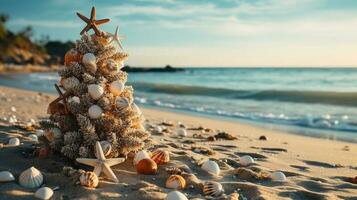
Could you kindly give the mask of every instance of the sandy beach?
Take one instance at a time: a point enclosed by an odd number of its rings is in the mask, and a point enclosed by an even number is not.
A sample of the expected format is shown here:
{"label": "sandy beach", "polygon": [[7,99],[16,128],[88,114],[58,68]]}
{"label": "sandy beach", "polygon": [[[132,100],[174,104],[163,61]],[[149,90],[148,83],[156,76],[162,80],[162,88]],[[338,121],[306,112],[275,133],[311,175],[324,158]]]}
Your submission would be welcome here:
{"label": "sandy beach", "polygon": [[[0,199],[33,199],[35,190],[21,187],[17,182],[19,174],[29,167],[34,166],[42,172],[45,178],[45,185],[52,188],[58,187],[54,194],[53,199],[118,199],[164,199],[171,189],[165,188],[165,182],[168,176],[165,167],[178,167],[186,169],[196,176],[200,181],[214,180],[221,183],[227,196],[236,192],[240,195],[239,199],[357,199],[357,184],[352,184],[350,178],[357,176],[357,144],[295,135],[266,129],[246,124],[194,116],[150,109],[142,108],[152,135],[147,145],[150,150],[159,148],[166,149],[170,152],[171,161],[165,165],[160,165],[156,175],[138,175],[130,157],[122,164],[112,167],[119,180],[118,185],[101,178],[98,189],[88,189],[76,184],[70,177],[65,176],[62,172],[63,166],[70,166],[78,168],[83,166],[70,162],[59,155],[54,154],[46,158],[39,158],[32,155],[33,148],[37,145],[27,137],[31,132],[23,129],[23,125],[33,118],[36,122],[47,117],[46,111],[48,103],[56,97],[52,95],[4,87],[0,87],[0,143],[6,144],[0,150],[0,171],[7,170],[15,175],[16,181],[4,183],[0,183]],[[220,175],[215,177],[202,170],[199,165],[202,161],[209,158],[219,163],[221,170]],[[255,177],[260,172],[270,173],[275,171],[283,171],[287,177],[287,182],[282,183]],[[193,184],[182,191],[191,199],[204,199],[202,191],[198,186]],[[209,136],[214,136],[219,132],[226,132],[238,139],[232,140],[223,139],[209,142]],[[255,160],[255,164],[245,167],[240,166],[239,157],[250,154]],[[180,123],[184,124],[188,131],[188,136],[182,138],[175,135]],[[21,141],[21,145],[17,147],[10,147],[6,145],[10,137],[18,137]],[[13,123],[8,122],[11,116],[16,116],[17,122]],[[258,140],[261,135],[266,136],[267,140]],[[164,131],[157,132],[157,126],[161,127]],[[238,167],[242,167],[239,173]]]}

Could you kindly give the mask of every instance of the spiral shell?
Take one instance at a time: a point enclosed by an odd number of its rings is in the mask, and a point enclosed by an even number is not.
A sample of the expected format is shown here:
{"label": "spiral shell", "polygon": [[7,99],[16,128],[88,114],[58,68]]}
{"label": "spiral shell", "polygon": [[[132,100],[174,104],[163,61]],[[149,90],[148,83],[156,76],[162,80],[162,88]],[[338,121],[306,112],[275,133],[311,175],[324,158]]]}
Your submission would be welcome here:
{"label": "spiral shell", "polygon": [[82,173],[79,179],[80,179],[80,184],[83,186],[91,188],[96,188],[98,185],[99,181],[97,175],[93,172],[84,172],[86,173]]}
{"label": "spiral shell", "polygon": [[93,73],[93,74],[97,71],[96,58],[94,54],[92,53],[88,53],[84,54],[84,55],[82,59],[82,62],[85,66],[88,72]]}
{"label": "spiral shell", "polygon": [[129,102],[127,98],[123,97],[117,97],[115,101],[115,102],[117,109],[121,110],[129,107]]}
{"label": "spiral shell", "polygon": [[75,49],[71,49],[67,52],[66,53],[64,58],[64,62],[67,67],[71,62],[79,62],[81,58],[81,57],[80,53],[76,50]]}
{"label": "spiral shell", "polygon": [[208,181],[203,184],[203,192],[205,196],[208,196],[217,197],[223,194],[224,192],[222,185],[220,183],[212,181]]}
{"label": "spiral shell", "polygon": [[10,140],[9,138],[8,145],[14,146],[16,146],[20,145],[20,140],[17,138],[11,138]]}
{"label": "spiral shell", "polygon": [[169,162],[170,160],[170,156],[168,151],[164,150],[157,150],[155,151],[154,151],[151,157],[151,159],[159,165],[165,164]]}
{"label": "spiral shell", "polygon": [[119,96],[124,90],[125,86],[122,82],[118,81],[113,81],[115,82],[110,83],[109,88],[110,92],[115,96]]}
{"label": "spiral shell", "polygon": [[171,189],[180,190],[185,188],[186,186],[186,182],[184,178],[182,176],[178,175],[172,175],[167,179],[166,183],[166,187]]}
{"label": "spiral shell", "polygon": [[63,79],[62,84],[62,85],[65,89],[65,90],[69,91],[73,90],[77,87],[78,87],[80,83],[78,79],[75,77],[71,77]]}
{"label": "spiral shell", "polygon": [[220,172],[220,169],[218,164],[214,161],[209,160],[205,162],[204,162],[201,168],[211,174],[216,175],[218,176]]}
{"label": "spiral shell", "polygon": [[44,135],[48,141],[52,142],[53,141],[56,139],[61,138],[62,136],[61,130],[58,128],[51,128],[47,130]]}
{"label": "spiral shell", "polygon": [[47,200],[51,198],[53,194],[54,193],[52,189],[47,187],[43,187],[39,189],[35,192],[35,197],[36,197],[43,200]]}
{"label": "spiral shell", "polygon": [[91,119],[96,119],[102,116],[103,112],[103,110],[101,109],[102,108],[96,105],[92,105],[88,110],[88,114]]}
{"label": "spiral shell", "polygon": [[94,84],[90,84],[89,86],[88,84],[88,92],[92,99],[97,100],[103,95],[104,91],[103,87],[102,87],[99,85]]}
{"label": "spiral shell", "polygon": [[35,168],[36,167],[32,167],[22,172],[19,177],[19,182],[21,186],[28,188],[35,188],[41,186],[43,182],[43,176],[40,171]]}

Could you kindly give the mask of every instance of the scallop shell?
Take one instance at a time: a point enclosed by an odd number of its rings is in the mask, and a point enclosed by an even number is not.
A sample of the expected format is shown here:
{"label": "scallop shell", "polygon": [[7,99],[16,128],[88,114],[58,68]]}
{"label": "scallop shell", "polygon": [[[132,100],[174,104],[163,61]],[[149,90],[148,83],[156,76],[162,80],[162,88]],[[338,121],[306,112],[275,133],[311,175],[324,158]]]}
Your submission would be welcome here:
{"label": "scallop shell", "polygon": [[186,137],[187,136],[187,132],[186,129],[180,128],[182,129],[178,129],[177,131],[177,135],[181,137]]}
{"label": "scallop shell", "polygon": [[286,182],[287,180],[287,179],[284,173],[279,171],[275,172],[273,172],[270,176],[273,181],[282,182]]}
{"label": "scallop shell", "polygon": [[172,175],[167,179],[166,184],[166,188],[168,188],[178,190],[184,189],[186,186],[186,182],[184,178],[182,176],[178,175]]}
{"label": "scallop shell", "polygon": [[81,57],[80,53],[76,50],[75,49],[71,49],[67,52],[66,53],[64,59],[65,66],[66,64],[67,66],[72,62],[79,62]]}
{"label": "scallop shell", "polygon": [[97,70],[96,59],[95,55],[92,53],[87,53],[83,55],[82,62],[85,66],[88,72],[90,72],[94,74]]}
{"label": "scallop shell", "polygon": [[31,134],[27,137],[29,138],[33,141],[38,142],[38,136],[35,134]]}
{"label": "scallop shell", "polygon": [[20,140],[17,138],[11,138],[10,140],[9,138],[8,145],[15,146],[19,146],[20,144]]}
{"label": "scallop shell", "polygon": [[137,165],[136,168],[137,168],[137,172],[138,174],[151,175],[156,174],[157,170],[157,165],[152,159],[148,158],[143,158],[145,159],[140,160]]}
{"label": "scallop shell", "polygon": [[133,164],[136,165],[137,165],[137,163],[141,160],[146,158],[150,158],[150,156],[148,152],[144,150],[137,152],[133,160]]}
{"label": "scallop shell", "polygon": [[132,103],[132,108],[134,111],[135,112],[139,115],[142,115],[142,112],[140,108],[134,103]]}
{"label": "scallop shell", "polygon": [[99,182],[98,177],[94,172],[84,172],[86,173],[82,173],[79,179],[80,179],[80,184],[83,186],[91,188],[95,188],[97,187]]}
{"label": "scallop shell", "polygon": [[208,196],[217,197],[223,194],[224,192],[222,185],[220,183],[212,181],[208,181],[203,184],[203,192],[205,196]]}
{"label": "scallop shell", "polygon": [[19,177],[19,182],[21,186],[28,188],[35,188],[41,186],[43,182],[43,176],[40,171],[35,168],[36,167],[32,167],[22,172]]}
{"label": "scallop shell", "polygon": [[64,79],[63,80],[62,86],[68,91],[74,90],[75,88],[79,86],[80,83],[78,79],[77,78],[72,76],[73,77],[69,77]]}
{"label": "scallop shell", "polygon": [[88,92],[92,99],[97,100],[104,94],[104,90],[103,87],[102,87],[99,85],[94,84],[90,84],[89,86],[88,84]]}
{"label": "scallop shell", "polygon": [[249,166],[249,165],[254,163],[254,159],[250,156],[249,155],[245,155],[245,156],[240,157],[239,162],[242,166]]}
{"label": "scallop shell", "polygon": [[118,81],[113,81],[115,82],[110,83],[109,88],[110,92],[115,96],[119,96],[124,90],[125,86],[122,82]]}
{"label": "scallop shell", "polygon": [[158,150],[154,151],[151,157],[151,159],[159,165],[168,163],[170,160],[170,156],[168,151],[164,150]]}
{"label": "scallop shell", "polygon": [[[107,141],[100,141],[100,144],[102,148],[104,155],[107,156],[111,153],[112,147],[111,148],[111,143]],[[96,155],[97,158],[100,156]]]}
{"label": "scallop shell", "polygon": [[104,73],[105,74],[113,74],[118,73],[120,69],[118,63],[114,61],[116,60],[111,59],[109,59],[105,61],[104,66],[102,70]]}
{"label": "scallop shell", "polygon": [[205,162],[204,162],[201,168],[211,174],[216,175],[218,176],[220,172],[220,169],[218,164],[214,161],[209,160]]}
{"label": "scallop shell", "polygon": [[103,112],[102,108],[96,105],[92,105],[88,110],[88,114],[91,119],[96,119],[102,116]]}
{"label": "scallop shell", "polygon": [[0,174],[0,182],[5,182],[14,181],[15,179],[12,173],[8,171],[1,171]]}
{"label": "scallop shell", "polygon": [[116,104],[117,109],[121,110],[129,107],[129,102],[127,98],[123,97],[117,97],[115,102]]}
{"label": "scallop shell", "polygon": [[44,134],[48,141],[52,142],[53,141],[56,139],[58,139],[62,137],[62,134],[60,129],[58,128],[52,128],[48,129],[45,133],[46,134]]}
{"label": "scallop shell", "polygon": [[35,193],[35,197],[40,199],[45,200],[49,199],[53,196],[53,192],[54,193],[52,189],[47,187],[41,187],[43,188],[39,188]]}
{"label": "scallop shell", "polygon": [[165,199],[166,200],[188,200],[188,198],[182,193],[178,191],[173,191],[169,193],[168,193]]}

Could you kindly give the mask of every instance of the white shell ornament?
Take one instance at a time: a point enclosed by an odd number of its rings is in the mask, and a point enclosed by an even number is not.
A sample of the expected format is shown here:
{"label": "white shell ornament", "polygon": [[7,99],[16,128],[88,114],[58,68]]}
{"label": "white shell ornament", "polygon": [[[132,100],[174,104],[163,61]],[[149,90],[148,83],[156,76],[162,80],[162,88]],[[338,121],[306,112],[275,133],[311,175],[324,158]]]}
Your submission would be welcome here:
{"label": "white shell ornament", "polygon": [[273,181],[282,182],[286,182],[287,180],[287,179],[284,173],[279,171],[275,172],[273,172],[270,176]]}
{"label": "white shell ornament", "polygon": [[[111,143],[107,141],[100,141],[100,144],[102,148],[104,155],[107,156],[111,153],[112,147],[111,148]],[[99,157],[97,154],[96,157]]]}
{"label": "white shell ornament", "polygon": [[80,82],[79,81],[76,77],[68,77],[70,78],[65,78],[63,81],[63,87],[68,91],[74,90],[78,85],[79,87]]}
{"label": "white shell ornament", "polygon": [[151,159],[149,153],[147,151],[143,150],[141,151],[140,151],[137,153],[136,154],[133,160],[133,164],[135,165],[139,164],[137,163],[143,159],[147,158]]}
{"label": "white shell ornament", "polygon": [[0,174],[0,182],[5,182],[14,181],[15,179],[12,173],[8,171],[1,171]]}
{"label": "white shell ornament", "polygon": [[95,55],[92,53],[87,53],[83,55],[82,62],[85,66],[87,70],[88,71],[94,74],[97,70],[96,59]]}
{"label": "white shell ornament", "polygon": [[217,197],[223,194],[224,192],[222,185],[220,183],[212,181],[208,181],[203,184],[203,192],[205,196],[208,196]]}
{"label": "white shell ornament", "polygon": [[17,138],[12,138],[8,141],[8,145],[15,146],[19,146],[20,144],[20,140]]}
{"label": "white shell ornament", "polygon": [[220,169],[218,164],[214,161],[209,160],[205,162],[204,162],[201,168],[209,173],[213,175],[217,175],[217,177],[220,173]]}
{"label": "white shell ornament", "polygon": [[28,137],[33,141],[38,142],[38,136],[35,134],[30,134]]}
{"label": "white shell ornament", "polygon": [[127,98],[123,97],[117,97],[115,102],[116,104],[117,109],[121,110],[126,108],[129,107],[129,102]]}
{"label": "white shell ornament", "polygon": [[124,90],[125,86],[122,82],[118,81],[113,81],[115,82],[110,83],[109,89],[111,93],[115,96],[119,96]]}
{"label": "white shell ornament", "polygon": [[186,137],[187,136],[187,132],[186,129],[180,128],[182,129],[178,129],[177,131],[177,135],[181,137]]}
{"label": "white shell ornament", "polygon": [[103,112],[103,110],[101,109],[102,108],[96,105],[92,105],[88,110],[88,114],[91,119],[96,119],[100,117],[101,117],[101,116]]}
{"label": "white shell ornament", "polygon": [[21,186],[28,188],[35,188],[41,186],[43,182],[43,176],[40,171],[35,168],[36,167],[32,167],[22,172],[19,177],[19,182]]}
{"label": "white shell ornament", "polygon": [[35,197],[40,199],[45,200],[49,199],[53,196],[53,192],[54,193],[52,189],[47,187],[43,187],[39,189],[35,192]]}
{"label": "white shell ornament", "polygon": [[249,166],[249,165],[254,163],[254,159],[250,156],[249,155],[245,155],[245,156],[240,157],[239,162],[242,166]]}
{"label": "white shell ornament", "polygon": [[92,99],[97,100],[104,94],[104,90],[103,87],[102,87],[99,85],[94,84],[90,84],[89,86],[88,84],[88,92]]}
{"label": "white shell ornament", "polygon": [[182,193],[178,191],[173,191],[169,193],[168,193],[165,199],[166,200],[188,200],[188,198]]}

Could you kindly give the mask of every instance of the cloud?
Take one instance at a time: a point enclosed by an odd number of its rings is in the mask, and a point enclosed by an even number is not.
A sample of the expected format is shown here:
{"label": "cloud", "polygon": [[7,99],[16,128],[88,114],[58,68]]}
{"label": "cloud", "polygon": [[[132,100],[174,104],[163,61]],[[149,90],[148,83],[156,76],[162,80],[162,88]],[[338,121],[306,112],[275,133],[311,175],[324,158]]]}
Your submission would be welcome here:
{"label": "cloud", "polygon": [[10,20],[9,23],[10,25],[17,26],[32,26],[50,28],[70,28],[77,27],[78,25],[78,24],[68,20],[64,21],[54,20],[35,20],[19,18],[18,19]]}

